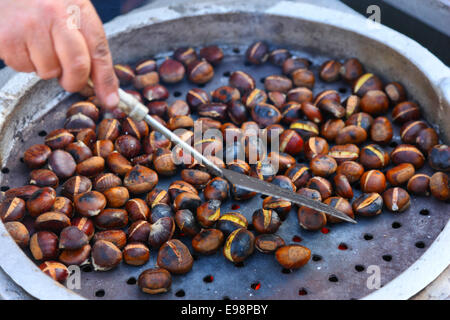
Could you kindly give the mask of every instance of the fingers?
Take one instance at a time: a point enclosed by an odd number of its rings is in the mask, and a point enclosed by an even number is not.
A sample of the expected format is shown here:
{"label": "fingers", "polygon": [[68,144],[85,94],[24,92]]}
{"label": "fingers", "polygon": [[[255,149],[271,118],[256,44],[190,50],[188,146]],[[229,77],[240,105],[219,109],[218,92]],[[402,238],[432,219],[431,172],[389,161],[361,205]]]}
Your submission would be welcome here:
{"label": "fingers", "polygon": [[55,51],[53,41],[50,34],[48,29],[42,32],[36,31],[33,35],[28,41],[28,45],[29,57],[33,64],[36,70],[36,73],[43,79],[50,79],[60,77],[62,72],[58,57]]}
{"label": "fingers", "polygon": [[80,31],[84,35],[91,58],[91,76],[94,83],[96,94],[104,106],[109,109],[116,107],[119,102],[118,91],[118,82],[113,69],[112,58],[109,50],[109,46],[104,32],[102,23],[90,1],[82,8],[81,21],[81,27]]}
{"label": "fingers", "polygon": [[71,29],[64,23],[56,24],[52,27],[51,35],[52,35],[56,56],[57,55],[62,71],[59,82],[63,88],[70,92],[75,92],[79,91],[85,87],[91,71],[91,61],[89,55],[89,51],[85,40],[82,34],[76,29]]}
{"label": "fingers", "polygon": [[[0,41],[1,44],[0,49],[0,57],[5,63],[7,65],[16,71],[21,72],[32,72],[36,70],[29,56],[29,52],[25,43],[21,38],[15,37],[14,33],[10,33],[7,38],[3,37]],[[11,40],[11,38],[14,39],[16,40]]]}

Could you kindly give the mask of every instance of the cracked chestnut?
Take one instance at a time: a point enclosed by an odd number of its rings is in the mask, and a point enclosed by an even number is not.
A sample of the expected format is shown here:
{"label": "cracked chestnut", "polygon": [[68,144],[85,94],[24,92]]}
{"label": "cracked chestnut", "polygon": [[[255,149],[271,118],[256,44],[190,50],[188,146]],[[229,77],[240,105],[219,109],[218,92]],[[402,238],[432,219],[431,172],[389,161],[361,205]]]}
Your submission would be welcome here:
{"label": "cracked chestnut", "polygon": [[407,191],[402,188],[398,187],[394,187],[386,190],[382,195],[384,204],[386,208],[392,212],[400,212],[404,211],[410,207],[410,197]]}
{"label": "cracked chestnut", "polygon": [[173,239],[168,241],[162,245],[158,252],[157,261],[158,266],[167,270],[172,273],[179,274],[183,274],[188,272],[191,270],[193,263],[193,258],[188,248],[180,241],[176,239]]}
{"label": "cracked chestnut", "polygon": [[383,199],[380,194],[376,193],[364,193],[353,201],[352,206],[354,213],[359,215],[371,217],[372,216],[378,215],[382,213],[383,203]]}
{"label": "cracked chestnut", "polygon": [[147,269],[141,273],[138,279],[138,285],[142,292],[149,294],[155,294],[164,293],[170,290],[171,285],[172,281],[171,278],[171,274],[167,270],[160,268],[155,268],[151,269]]}
{"label": "cracked chestnut", "polygon": [[30,238],[30,235],[28,230],[25,226],[25,225],[20,222],[16,221],[5,222],[5,228],[16,243],[16,244],[22,248],[24,248],[28,246]]}
{"label": "cracked chestnut", "polygon": [[224,235],[220,230],[216,229],[202,229],[192,240],[192,246],[195,251],[201,254],[208,255],[213,254],[218,251],[224,240]]}
{"label": "cracked chestnut", "polygon": [[252,223],[256,231],[260,233],[275,233],[279,228],[282,222],[278,215],[274,210],[268,209],[258,209],[253,213],[252,218]]}
{"label": "cracked chestnut", "polygon": [[45,260],[43,261],[52,260],[56,260],[58,253],[58,237],[53,232],[45,231],[38,231],[32,235],[29,244],[30,249],[33,256],[35,260]]}
{"label": "cracked chestnut", "polygon": [[123,249],[127,242],[127,238],[126,233],[122,230],[116,230],[112,229],[114,230],[108,230],[96,232],[94,237],[93,240],[94,243],[101,240],[107,241],[112,243],[120,249]]}
{"label": "cracked chestnut", "polygon": [[123,250],[123,259],[126,264],[135,266],[139,266],[143,265],[148,262],[148,261],[150,257],[150,251],[147,247],[147,246],[141,243],[131,243],[127,245],[126,245],[124,249]]}
{"label": "cracked chestnut", "polygon": [[255,239],[255,248],[260,252],[268,254],[273,253],[279,248],[285,245],[285,241],[279,236],[274,234],[260,234],[262,235],[258,235]]}
{"label": "cracked chestnut", "polygon": [[227,238],[224,245],[223,249],[223,253],[226,259],[234,263],[238,263],[244,261],[248,257],[254,252],[255,238],[253,234],[249,231],[243,228],[239,228],[232,232]]}

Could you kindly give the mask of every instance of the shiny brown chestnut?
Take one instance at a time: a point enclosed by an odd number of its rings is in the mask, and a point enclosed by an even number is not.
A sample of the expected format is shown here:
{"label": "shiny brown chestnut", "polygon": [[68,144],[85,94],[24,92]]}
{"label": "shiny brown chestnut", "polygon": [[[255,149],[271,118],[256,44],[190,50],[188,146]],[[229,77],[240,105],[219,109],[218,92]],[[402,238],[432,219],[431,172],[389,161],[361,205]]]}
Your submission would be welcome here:
{"label": "shiny brown chestnut", "polygon": [[68,130],[64,129],[56,129],[52,131],[45,137],[45,144],[51,148],[52,149],[63,149],[68,145],[74,141],[75,139],[74,135],[69,132]]}
{"label": "shiny brown chestnut", "polygon": [[306,230],[315,231],[322,229],[326,225],[327,221],[327,217],[324,213],[304,206],[300,206],[297,213],[299,225]]}
{"label": "shiny brown chestnut", "polygon": [[380,146],[376,144],[371,144],[361,149],[359,160],[362,165],[366,168],[371,169],[380,169],[386,167],[389,163],[389,154]]}
{"label": "shiny brown chestnut", "polygon": [[168,241],[162,245],[158,252],[157,261],[158,266],[162,268],[166,269],[170,272],[176,274],[183,274],[188,272],[191,270],[193,263],[193,258],[188,248],[180,241],[176,239],[173,239]]}
{"label": "shiny brown chestnut", "polygon": [[154,100],[152,101],[150,101],[147,105],[148,111],[149,109],[149,114],[153,116],[158,116],[165,119],[167,115],[169,106],[167,102],[166,101]]}
{"label": "shiny brown chestnut", "polygon": [[301,106],[301,110],[308,120],[314,123],[318,124],[322,123],[323,119],[322,113],[321,113],[320,109],[313,105],[312,103],[308,102],[303,102]]}
{"label": "shiny brown chestnut", "polygon": [[402,212],[410,207],[410,197],[407,191],[402,188],[398,187],[393,187],[395,188],[390,188],[385,191],[382,195],[384,204],[386,208],[392,212]]}
{"label": "shiny brown chestnut", "polygon": [[260,233],[275,233],[279,228],[282,222],[276,211],[269,209],[258,209],[253,213],[252,218],[252,223],[256,231]]}
{"label": "shiny brown chestnut", "polygon": [[347,119],[345,123],[347,126],[354,125],[363,128],[368,133],[373,123],[373,118],[370,114],[363,112],[359,112],[354,114]]}
{"label": "shiny brown chestnut", "polygon": [[314,175],[319,176],[326,177],[331,175],[337,170],[337,166],[338,166],[336,161],[332,156],[320,154],[311,159],[311,160],[309,165]]}
{"label": "shiny brown chestnut", "polygon": [[29,244],[30,249],[34,259],[37,260],[42,260],[46,261],[51,260],[56,260],[58,253],[58,237],[53,232],[45,231],[38,231],[31,236]]}
{"label": "shiny brown chestnut", "polygon": [[74,135],[75,135],[82,130],[88,128],[95,129],[96,125],[94,121],[89,117],[85,115],[82,113],[77,113],[67,118],[64,124],[64,128]]}
{"label": "shiny brown chestnut", "polygon": [[386,188],[386,180],[385,176],[381,171],[377,170],[371,170],[366,172],[362,175],[362,176],[360,180],[361,190],[366,193],[370,193],[374,192],[379,193],[381,194]]}
{"label": "shiny brown chestnut", "polygon": [[75,172],[77,164],[71,154],[63,150],[57,150],[53,151],[48,158],[48,165],[49,169],[53,171],[59,178],[65,179],[71,177]]}
{"label": "shiny brown chestnut", "polygon": [[35,169],[43,166],[46,164],[47,160],[52,152],[50,148],[46,145],[42,144],[37,144],[28,148],[24,153],[24,154],[23,158],[26,165],[31,169]]}
{"label": "shiny brown chestnut", "polygon": [[197,220],[200,224],[202,226],[206,228],[212,227],[216,221],[220,218],[220,209],[221,201],[219,200],[209,200],[201,205],[197,208],[196,213]]}
{"label": "shiny brown chestnut", "polygon": [[127,239],[129,243],[139,242],[146,243],[147,243],[150,234],[151,228],[151,224],[148,222],[144,220],[138,220],[131,224],[127,232]]}
{"label": "shiny brown chestnut", "polygon": [[88,217],[92,217],[97,215],[106,207],[107,201],[104,195],[97,191],[90,191],[74,196],[74,205],[78,213],[79,213],[83,216]]}
{"label": "shiny brown chestnut", "polygon": [[444,144],[440,145],[435,145],[429,152],[429,158],[428,158],[430,166],[435,170],[439,171],[448,172],[450,171],[450,147],[447,145],[442,145]]}
{"label": "shiny brown chestnut", "polygon": [[59,256],[58,260],[68,266],[73,265],[77,265],[79,266],[84,265],[89,263],[89,259],[91,251],[91,246],[88,244],[77,250],[63,250]]}
{"label": "shiny brown chestnut", "polygon": [[279,248],[285,245],[285,243],[283,239],[279,236],[274,234],[260,234],[262,235],[258,235],[255,239],[255,248],[260,252],[268,254],[273,253]]}
{"label": "shiny brown chestnut", "polygon": [[122,230],[118,230],[112,229],[114,230],[108,230],[96,232],[94,237],[93,240],[94,243],[101,240],[110,242],[112,243],[120,249],[123,249],[127,242],[127,238],[126,233]]}
{"label": "shiny brown chestnut", "polygon": [[114,143],[110,140],[98,140],[94,143],[93,148],[93,152],[91,153],[95,156],[99,156],[104,158],[106,159],[114,150]]}
{"label": "shiny brown chestnut", "polygon": [[357,58],[348,58],[343,64],[340,70],[340,74],[343,79],[347,82],[351,84],[352,84],[359,78],[364,74],[364,68],[361,63]]}
{"label": "shiny brown chestnut", "polygon": [[290,58],[292,56],[288,49],[276,49],[272,51],[271,51],[268,58],[271,63],[277,66],[282,66],[286,59]]}
{"label": "shiny brown chestnut", "polygon": [[223,253],[226,259],[234,263],[238,263],[243,261],[251,255],[254,251],[255,238],[253,234],[249,231],[243,228],[239,228],[232,232],[227,238],[224,245],[223,249]]}
{"label": "shiny brown chestnut", "polygon": [[118,208],[124,206],[127,201],[128,201],[129,197],[129,193],[127,188],[120,186],[116,187],[113,187],[104,191],[103,194],[105,197],[107,201],[107,203],[109,207]]}
{"label": "shiny brown chestnut", "polygon": [[376,118],[375,118],[370,128],[370,137],[373,142],[380,144],[385,144],[389,143],[392,139],[393,135],[393,129],[392,124],[387,117],[378,117]]}
{"label": "shiny brown chestnut", "polygon": [[310,259],[311,253],[310,249],[300,245],[288,245],[280,247],[276,250],[275,255],[276,259],[280,265],[287,269],[297,269],[307,264]]}
{"label": "shiny brown chestnut", "polygon": [[280,107],[281,111],[281,115],[282,117],[281,121],[287,124],[290,124],[298,120],[302,117],[302,106],[300,103],[294,102],[287,102]]}
{"label": "shiny brown chestnut", "polygon": [[209,103],[210,101],[208,93],[203,90],[199,88],[194,88],[190,90],[189,90],[187,94],[186,95],[186,101],[193,111],[197,110],[198,106],[203,105],[201,104]]}
{"label": "shiny brown chestnut", "polygon": [[350,184],[354,183],[360,179],[364,172],[364,169],[362,165],[357,162],[353,161],[345,161],[340,164],[339,165],[336,172],[338,174],[342,174],[347,177],[347,178],[350,183]]}
{"label": "shiny brown chestnut", "polygon": [[148,262],[148,261],[150,257],[150,251],[147,247],[147,246],[141,243],[131,243],[127,245],[126,245],[124,249],[123,250],[123,259],[126,264],[135,266],[139,266],[143,265]]}
{"label": "shiny brown chestnut", "polygon": [[69,117],[74,115],[78,113],[82,113],[90,118],[95,122],[97,122],[99,118],[100,114],[100,112],[96,105],[94,103],[87,101],[80,101],[73,104],[67,109],[66,113],[66,117]]}
{"label": "shiny brown chestnut", "polygon": [[99,214],[95,216],[94,221],[96,227],[103,230],[106,229],[111,229],[124,228],[128,223],[128,214],[126,210],[115,208],[109,208],[102,210]]}
{"label": "shiny brown chestnut", "polygon": [[321,126],[320,135],[326,139],[330,142],[334,142],[338,134],[345,126],[345,122],[341,119],[331,119],[327,121]]}
{"label": "shiny brown chestnut", "polygon": [[322,200],[324,200],[330,197],[333,193],[333,189],[331,183],[326,179],[322,177],[312,177],[308,182],[306,185],[307,188],[313,189],[319,191],[319,192],[321,196]]}
{"label": "shiny brown chestnut", "polygon": [[163,82],[171,84],[179,82],[184,78],[185,72],[185,68],[182,63],[176,60],[172,59],[166,59],[159,67],[158,73],[159,73],[160,78]]}
{"label": "shiny brown chestnut", "polygon": [[304,58],[293,57],[285,60],[282,66],[282,73],[289,76],[294,71],[300,69],[307,69],[310,67],[311,63],[310,61]]}
{"label": "shiny brown chestnut", "polygon": [[177,168],[174,161],[172,152],[170,150],[163,148],[157,148],[153,156],[153,165],[157,173],[164,176],[170,176],[174,175],[177,169]]}
{"label": "shiny brown chestnut", "polygon": [[161,218],[166,217],[174,217],[174,211],[173,211],[171,206],[163,203],[160,203],[155,205],[151,208],[150,219],[150,223],[154,223]]}
{"label": "shiny brown chestnut", "polygon": [[344,144],[342,145],[336,145],[332,147],[328,153],[328,155],[335,159],[338,165],[346,161],[354,161],[358,159],[360,155],[360,151],[359,149],[356,145],[352,144]]}
{"label": "shiny brown chestnut", "polygon": [[26,208],[28,212],[32,217],[36,217],[45,212],[50,210],[54,203],[56,198],[56,193],[54,189],[50,187],[45,187],[38,190],[32,194],[30,198],[26,202]]}
{"label": "shiny brown chestnut", "polygon": [[448,201],[450,198],[450,184],[449,179],[447,174],[443,172],[437,172],[432,175],[432,176],[430,180],[430,190],[432,195],[437,199],[441,201]]}
{"label": "shiny brown chestnut", "polygon": [[187,209],[181,209],[183,210],[178,210],[175,214],[175,221],[178,227],[182,233],[191,237],[193,237],[200,232],[200,227],[197,222],[194,215],[191,210]]}
{"label": "shiny brown chestnut", "polygon": [[241,93],[241,95],[243,95],[247,92],[253,90],[256,86],[254,78],[252,77],[248,74],[242,71],[234,71],[230,76],[229,80],[229,84],[230,86],[238,89]]}
{"label": "shiny brown chestnut", "polygon": [[61,231],[59,241],[59,248],[63,250],[65,249],[70,250],[77,250],[83,247],[88,244],[89,240],[86,234],[76,226],[67,226]]}
{"label": "shiny brown chestnut", "polygon": [[226,117],[227,105],[222,103],[206,103],[208,104],[203,104],[201,105],[197,108],[199,116],[204,117],[208,117],[215,120],[221,121],[225,120]]}
{"label": "shiny brown chestnut", "polygon": [[406,100],[407,96],[406,95],[406,91],[402,84],[398,82],[391,82],[385,86],[384,90],[387,95],[388,96],[391,103],[391,104],[396,105]]}
{"label": "shiny brown chestnut", "polygon": [[345,115],[347,119],[353,115],[354,114],[360,112],[360,104],[361,100],[358,96],[354,95],[350,95],[343,103],[343,106],[345,109],[346,110]]}
{"label": "shiny brown chestnut", "polygon": [[227,181],[225,179],[218,177],[215,178],[209,181],[204,190],[204,195],[206,200],[218,200],[223,201],[228,198],[229,189],[229,185]]}
{"label": "shiny brown chestnut", "polygon": [[277,165],[279,174],[284,172],[290,168],[295,165],[296,161],[294,157],[286,153],[272,151],[267,155],[267,159],[273,164]]}
{"label": "shiny brown chestnut", "polygon": [[436,131],[432,128],[426,128],[422,130],[417,134],[415,143],[421,151],[427,154],[431,151],[434,146],[438,145],[439,141],[439,137]]}
{"label": "shiny brown chestnut", "polygon": [[133,167],[129,161],[123,156],[118,152],[115,151],[113,152],[107,156],[106,161],[108,168],[114,173],[118,175],[123,176],[127,174]]}
{"label": "shiny brown chestnut", "polygon": [[361,127],[353,125],[349,125],[349,126],[344,127],[337,135],[335,140],[337,145],[338,144],[359,144],[363,142],[367,139],[367,132]]}
{"label": "shiny brown chestnut", "polygon": [[22,220],[25,215],[26,211],[26,202],[22,199],[18,197],[14,197],[12,198],[3,200],[0,205],[0,216],[2,221],[6,223],[7,222],[18,221]]}
{"label": "shiny brown chestnut", "polygon": [[122,185],[122,181],[120,177],[113,173],[102,173],[95,177],[93,184],[94,189],[99,192],[103,192],[111,188],[117,187]]}
{"label": "shiny brown chestnut", "polygon": [[143,90],[143,96],[148,102],[157,101],[165,100],[169,97],[169,93],[168,89],[164,86],[160,84],[156,84],[154,85],[146,86]]}
{"label": "shiny brown chestnut", "polygon": [[407,122],[401,127],[400,132],[400,136],[403,142],[407,144],[414,144],[419,133],[423,130],[429,127],[428,126],[424,121],[420,121],[415,121]]}
{"label": "shiny brown chestnut", "polygon": [[362,97],[360,102],[360,106],[362,111],[372,115],[377,115],[382,114],[388,111],[389,105],[389,100],[387,96],[383,91],[379,90],[372,90],[365,93]]}
{"label": "shiny brown chestnut", "polygon": [[133,70],[130,66],[122,64],[115,64],[114,67],[114,71],[118,79],[119,79],[120,85],[125,86],[129,84],[134,80],[135,74]]}
{"label": "shiny brown chestnut", "polygon": [[197,194],[189,192],[183,192],[179,194],[175,198],[174,202],[174,206],[175,210],[190,209],[188,210],[194,211],[200,206],[201,202],[202,202],[200,198]]}
{"label": "shiny brown chestnut", "polygon": [[197,60],[197,54],[194,48],[190,47],[180,47],[174,51],[173,58],[178,61],[182,63],[186,66],[187,66],[191,63]]}
{"label": "shiny brown chestnut", "polygon": [[16,244],[22,248],[24,248],[28,246],[30,238],[30,235],[28,230],[25,226],[25,225],[20,222],[16,221],[5,222],[5,228],[16,243]]}
{"label": "shiny brown chestnut", "polygon": [[248,119],[248,112],[246,107],[241,102],[237,101],[234,101],[229,104],[227,109],[227,113],[232,122],[237,125],[240,125]]}
{"label": "shiny brown chestnut", "polygon": [[428,196],[429,192],[430,176],[429,176],[425,174],[414,174],[409,180],[407,184],[407,189],[410,193],[421,196]]}
{"label": "shiny brown chestnut", "polygon": [[217,220],[216,224],[216,228],[223,232],[224,235],[227,236],[237,229],[241,228],[245,228],[245,230],[248,226],[248,222],[246,218],[241,214],[237,212],[229,212],[224,214]]}
{"label": "shiny brown chestnut", "polygon": [[[354,213],[351,204],[345,199],[341,197],[330,197],[324,201],[324,203],[336,209],[353,219],[354,217]],[[334,223],[338,223],[343,222],[343,220],[332,216],[327,214],[327,222]]]}
{"label": "shiny brown chestnut", "polygon": [[81,141],[86,145],[91,148],[93,144],[96,140],[97,135],[96,134],[94,130],[90,128],[86,128],[81,130],[77,133],[76,138],[77,141]]}
{"label": "shiny brown chestnut", "polygon": [[55,261],[46,261],[39,265],[39,269],[54,280],[59,282],[62,283],[67,279],[69,275],[69,271],[67,267],[63,264]]}
{"label": "shiny brown chestnut", "polygon": [[210,63],[214,66],[217,66],[222,60],[224,56],[222,49],[217,46],[213,45],[211,46],[204,47],[200,50],[199,54],[200,58],[204,59]]}
{"label": "shiny brown chestnut", "polygon": [[190,184],[182,180],[176,180],[169,185],[168,192],[172,201],[175,201],[176,197],[180,194],[184,192],[186,192],[193,193],[198,195],[198,192],[195,187],[194,187]]}
{"label": "shiny brown chestnut", "polygon": [[337,81],[340,77],[340,72],[342,65],[341,63],[335,60],[330,60],[323,63],[320,68],[319,75],[319,76],[323,81],[328,82],[333,82]]}
{"label": "shiny brown chestnut", "polygon": [[84,217],[75,217],[71,222],[71,226],[75,226],[81,230],[87,235],[89,240],[94,236],[95,229],[93,221],[91,219]]}
{"label": "shiny brown chestnut", "polygon": [[135,198],[127,201],[125,205],[125,208],[128,213],[129,219],[132,221],[147,220],[150,214],[150,210],[145,201],[139,198]]}
{"label": "shiny brown chestnut", "polygon": [[81,141],[77,141],[77,142],[70,143],[70,144],[66,146],[65,151],[69,152],[77,163],[79,163],[93,156],[93,154],[91,150],[85,143]]}
{"label": "shiny brown chestnut", "polygon": [[286,93],[291,89],[293,85],[291,79],[285,76],[279,75],[270,75],[265,78],[264,82],[264,86],[267,92],[268,91],[274,91]]}
{"label": "shiny brown chestnut", "polygon": [[132,169],[128,171],[124,178],[124,186],[128,189],[130,193],[136,194],[140,194],[148,192],[152,190],[158,182],[158,176],[156,172],[144,166],[136,165]]}
{"label": "shiny brown chestnut", "polygon": [[299,189],[306,185],[306,183],[310,180],[312,176],[312,172],[309,167],[300,164],[296,164],[287,170],[285,173],[286,176],[291,179],[295,186]]}
{"label": "shiny brown chestnut", "polygon": [[192,246],[195,251],[201,254],[205,255],[209,255],[213,254],[218,251],[224,240],[224,235],[220,230],[216,229],[202,229],[192,240]]}
{"label": "shiny brown chestnut", "polygon": [[370,73],[366,73],[358,78],[354,83],[353,88],[353,92],[357,95],[361,97],[365,95],[368,91],[377,90],[383,90],[384,87],[382,81],[375,75]]}
{"label": "shiny brown chestnut", "polygon": [[246,60],[252,64],[258,65],[262,64],[266,62],[269,56],[268,45],[264,42],[262,41],[258,41],[253,43],[253,44],[249,46],[245,54]]}
{"label": "shiny brown chestnut", "polygon": [[93,246],[91,255],[93,268],[97,271],[106,271],[110,270],[119,265],[123,258],[121,250],[111,242],[103,240],[98,240]]}
{"label": "shiny brown chestnut", "polygon": [[301,136],[295,130],[291,129],[286,129],[288,130],[283,131],[279,137],[279,143],[280,147],[279,148],[280,152],[283,152],[288,154],[294,156],[298,155],[303,149],[303,140]]}
{"label": "shiny brown chestnut", "polygon": [[401,124],[411,121],[419,120],[421,113],[419,107],[416,103],[409,101],[405,101],[396,105],[392,111],[392,118],[394,122]]}
{"label": "shiny brown chestnut", "polygon": [[354,194],[350,183],[345,175],[341,174],[336,174],[334,178],[335,192],[338,196],[349,199],[352,199]]}
{"label": "shiny brown chestnut", "polygon": [[115,139],[119,136],[121,128],[119,121],[116,119],[110,119],[104,118],[100,123],[97,128],[97,139],[100,140],[108,140],[115,141]]}
{"label": "shiny brown chestnut", "polygon": [[319,109],[335,118],[340,118],[344,117],[346,112],[345,108],[341,104],[341,100],[340,96],[338,92],[334,90],[325,90],[317,95],[314,101],[315,106],[319,108]]}
{"label": "shiny brown chestnut", "polygon": [[290,89],[287,93],[286,97],[285,98],[286,101],[302,103],[311,103],[313,100],[313,93],[309,88],[303,87],[295,87],[297,88]]}
{"label": "shiny brown chestnut", "polygon": [[272,91],[268,93],[267,92],[268,101],[272,104],[278,108],[280,108],[286,101],[286,94],[282,93],[283,92]]}
{"label": "shiny brown chestnut", "polygon": [[149,294],[156,294],[168,292],[172,284],[171,275],[167,270],[160,268],[154,268],[152,269],[148,269],[142,272],[138,279],[138,285],[142,292]]}
{"label": "shiny brown chestnut", "polygon": [[195,187],[199,189],[203,189],[209,181],[211,179],[211,175],[207,172],[201,170],[193,169],[185,169],[181,171],[181,179],[191,184]]}
{"label": "shiny brown chestnut", "polygon": [[170,204],[170,197],[168,191],[163,189],[158,188],[154,188],[152,191],[147,194],[145,201],[147,203],[148,207],[153,208],[155,205],[163,203],[164,204]]}
{"label": "shiny brown chestnut", "polygon": [[383,203],[383,199],[380,194],[376,193],[364,193],[355,200],[352,205],[353,210],[356,214],[369,217],[378,215],[382,213]]}
{"label": "shiny brown chestnut", "polygon": [[188,79],[192,82],[196,84],[202,84],[206,83],[212,79],[214,75],[214,70],[211,64],[207,61],[203,59],[204,60],[198,60],[191,63],[188,66],[187,75],[188,73]]}
{"label": "shiny brown chestnut", "polygon": [[54,232],[58,234],[66,227],[70,226],[71,222],[69,218],[65,214],[57,212],[45,212],[37,217],[35,221],[35,226],[37,229],[50,231]]}
{"label": "shiny brown chestnut", "polygon": [[77,164],[76,169],[76,173],[79,175],[89,177],[94,177],[103,172],[103,171],[105,167],[105,160],[103,157],[93,156]]}
{"label": "shiny brown chestnut", "polygon": [[421,168],[424,165],[425,159],[424,155],[414,146],[406,144],[401,144],[396,147],[390,154],[391,161],[395,164],[407,163],[411,163],[417,169]]}
{"label": "shiny brown chestnut", "polygon": [[5,193],[6,199],[12,199],[16,197],[20,198],[26,201],[38,190],[40,189],[40,188],[34,185],[25,185],[25,186],[14,188],[8,189]]}
{"label": "shiny brown chestnut", "polygon": [[305,87],[312,90],[315,84],[315,77],[313,72],[309,70],[305,69],[297,69],[293,71],[292,71],[290,75],[292,79],[293,85],[297,87]]}
{"label": "shiny brown chestnut", "polygon": [[406,183],[412,178],[415,173],[415,169],[413,165],[409,163],[404,163],[399,165],[398,165],[390,169],[386,172],[386,177],[390,184],[394,186],[398,186],[402,185]]}

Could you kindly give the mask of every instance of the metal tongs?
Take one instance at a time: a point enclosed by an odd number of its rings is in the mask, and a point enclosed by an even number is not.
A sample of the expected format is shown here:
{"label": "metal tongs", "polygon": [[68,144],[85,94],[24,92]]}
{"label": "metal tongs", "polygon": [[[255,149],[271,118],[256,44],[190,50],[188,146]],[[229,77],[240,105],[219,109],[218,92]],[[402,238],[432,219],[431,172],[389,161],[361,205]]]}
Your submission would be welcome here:
{"label": "metal tongs", "polygon": [[140,121],[144,120],[150,127],[159,132],[188,152],[198,161],[206,166],[207,170],[212,174],[226,179],[232,184],[240,187],[244,189],[275,197],[284,199],[297,204],[303,206],[322,212],[351,223],[356,223],[356,221],[336,209],[321,202],[306,197],[279,187],[270,183],[226,169],[220,168],[190,145],[185,142],[179,137],[156,120],[152,116],[148,114],[148,109],[134,97],[121,89],[119,89],[120,102],[118,106],[120,109],[135,121]]}

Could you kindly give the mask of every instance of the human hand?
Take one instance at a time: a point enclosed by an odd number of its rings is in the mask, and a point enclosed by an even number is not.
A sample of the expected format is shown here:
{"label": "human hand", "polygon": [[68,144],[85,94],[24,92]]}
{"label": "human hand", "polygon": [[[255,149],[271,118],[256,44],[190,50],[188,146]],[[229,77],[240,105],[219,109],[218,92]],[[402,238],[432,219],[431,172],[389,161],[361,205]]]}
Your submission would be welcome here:
{"label": "human hand", "polygon": [[[92,78],[95,88],[96,94],[104,107],[109,108],[115,107],[119,101],[118,92],[118,82],[113,69],[112,59],[102,23],[90,1],[86,0],[16,0],[12,1],[2,1],[2,18],[0,22],[0,57],[9,66],[19,72],[35,72],[43,79],[58,78],[61,85],[65,90],[72,92],[80,91],[87,83],[88,77]],[[74,21],[79,23],[78,27]]]}

